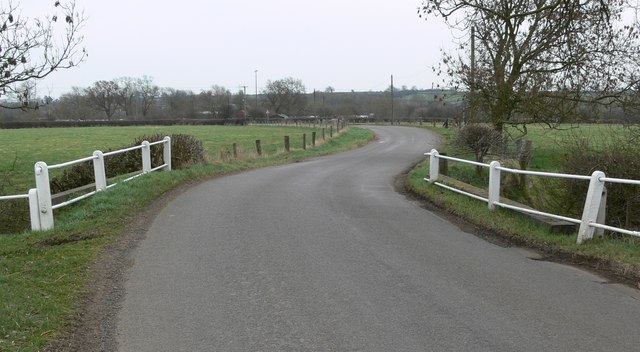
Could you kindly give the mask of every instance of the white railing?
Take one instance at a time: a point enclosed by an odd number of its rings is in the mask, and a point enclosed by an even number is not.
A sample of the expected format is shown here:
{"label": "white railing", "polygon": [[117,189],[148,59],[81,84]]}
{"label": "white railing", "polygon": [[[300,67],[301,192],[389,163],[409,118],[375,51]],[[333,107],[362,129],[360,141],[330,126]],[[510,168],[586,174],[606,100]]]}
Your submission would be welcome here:
{"label": "white railing", "polygon": [[[605,192],[605,182],[640,185],[640,181],[627,179],[609,178],[602,171],[595,171],[589,176],[522,170],[502,167],[498,161],[493,161],[488,164],[441,155],[434,148],[429,153],[423,154],[430,157],[429,172],[429,177],[424,180],[449,190],[486,202],[491,210],[500,207],[574,223],[579,225],[577,240],[578,244],[593,238],[595,229],[607,230],[633,236],[640,237],[640,232],[609,226],[604,224],[606,198],[602,199]],[[589,181],[589,186],[581,219],[577,219],[502,203],[500,199],[500,184],[501,172],[559,178],[565,178]],[[489,169],[488,197],[486,198],[446,185],[438,181],[439,175],[439,158],[484,167]]]}
{"label": "white railing", "polygon": [[[167,136],[163,140],[151,143],[144,140],[141,145],[105,153],[98,150],[94,152],[92,156],[53,165],[48,165],[43,161],[36,162],[34,168],[35,174],[36,188],[30,189],[27,195],[18,195],[0,196],[0,200],[21,199],[29,199],[31,227],[34,231],[53,229],[54,225],[53,210],[72,204],[116,185],[117,183],[108,184],[106,176],[105,157],[141,149],[142,158],[142,170],[121,182],[125,182],[150,172],[160,170],[171,171],[171,139]],[[53,205],[50,183],[49,170],[58,169],[89,161],[93,162],[95,182],[95,189],[69,200]],[[163,144],[163,164],[153,168],[151,164],[151,146]]]}

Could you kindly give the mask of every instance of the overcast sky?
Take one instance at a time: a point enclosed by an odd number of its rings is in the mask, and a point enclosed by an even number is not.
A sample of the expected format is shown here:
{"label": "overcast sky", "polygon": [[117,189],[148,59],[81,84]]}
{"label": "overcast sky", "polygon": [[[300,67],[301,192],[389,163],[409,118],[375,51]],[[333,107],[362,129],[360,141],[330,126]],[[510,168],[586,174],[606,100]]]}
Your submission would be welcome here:
{"label": "overcast sky", "polygon": [[[394,86],[429,88],[438,82],[431,69],[440,58],[440,48],[451,47],[451,35],[440,19],[425,20],[418,17],[417,10],[421,0],[183,0],[176,1],[160,0],[149,1],[134,0],[77,0],[77,5],[85,14],[84,43],[89,55],[85,62],[73,69],[59,71],[37,86],[39,95],[57,95],[70,90],[71,86],[86,87],[98,80],[108,80],[120,77],[152,76],[156,85],[199,92],[217,83],[235,92],[242,85],[247,85],[247,92],[255,92],[255,70],[258,78],[258,89],[262,90],[266,81],[292,77],[303,80],[308,92],[332,86],[338,91],[374,91],[387,89],[390,82],[390,75],[394,74]],[[53,0],[22,0],[21,6],[30,13],[51,14]]]}

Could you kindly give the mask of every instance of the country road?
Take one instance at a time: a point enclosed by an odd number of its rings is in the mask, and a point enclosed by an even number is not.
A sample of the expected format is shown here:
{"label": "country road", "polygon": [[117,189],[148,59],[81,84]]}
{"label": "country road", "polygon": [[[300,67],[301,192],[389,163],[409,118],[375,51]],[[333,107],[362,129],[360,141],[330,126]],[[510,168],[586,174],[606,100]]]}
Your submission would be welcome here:
{"label": "country road", "polygon": [[133,254],[134,262],[126,274],[125,294],[115,328],[118,351],[510,351],[640,351],[640,292],[573,267],[539,260],[539,255],[523,249],[497,246],[466,232],[394,191],[394,177],[420,158],[422,154],[436,145],[436,137],[423,129],[400,127],[372,127],[380,138],[364,148],[298,163],[256,170],[203,182],[176,197],[161,211]]}

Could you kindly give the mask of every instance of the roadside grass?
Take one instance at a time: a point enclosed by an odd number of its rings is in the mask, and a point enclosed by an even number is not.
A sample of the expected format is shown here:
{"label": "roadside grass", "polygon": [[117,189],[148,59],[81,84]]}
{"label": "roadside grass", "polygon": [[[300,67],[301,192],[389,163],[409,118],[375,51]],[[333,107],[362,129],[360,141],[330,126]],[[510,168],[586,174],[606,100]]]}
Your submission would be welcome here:
{"label": "roadside grass", "polygon": [[[322,140],[322,127],[266,126],[197,126],[178,125],[172,126],[91,127],[69,128],[14,129],[0,129],[0,182],[4,182],[0,187],[0,195],[16,193],[26,193],[35,183],[33,170],[35,162],[43,161],[50,165],[89,156],[96,150],[116,149],[130,144],[134,139],[143,135],[162,134],[190,134],[202,141],[210,161],[220,161],[221,152],[230,151],[235,142],[239,157],[256,156],[255,140],[260,138],[263,154],[272,155],[284,149],[284,135],[290,136],[292,149],[302,149],[302,135],[307,133],[307,143],[311,145],[311,132],[316,131],[318,145]],[[5,174],[10,174],[6,180],[1,177]],[[327,129],[325,138],[329,139],[329,133]]]}
{"label": "roadside grass", "polygon": [[[447,212],[460,217],[481,228],[498,234],[517,244],[523,244],[561,257],[566,260],[584,263],[605,272],[616,275],[628,280],[640,281],[640,240],[629,236],[617,235],[596,238],[581,245],[575,244],[577,233],[567,234],[556,233],[525,215],[506,209],[489,210],[486,203],[449,191],[424,181],[428,174],[428,162],[425,161],[414,168],[408,175],[406,182],[407,189],[414,194],[427,200],[431,203]],[[546,171],[555,171],[559,166],[558,160],[550,156],[562,153],[562,148],[565,138],[597,138],[603,134],[614,133],[620,126],[585,125],[578,128],[548,131],[541,128],[530,128],[527,138],[532,139],[534,144],[531,169]],[[426,127],[443,136],[442,144],[437,150],[448,151],[448,155],[462,158],[471,159],[469,155],[455,147],[452,142],[455,135],[455,129]],[[473,173],[473,167],[468,168],[462,167],[457,170],[449,164],[449,174],[455,178]],[[483,180],[480,185],[486,189],[487,181]],[[536,182],[544,182],[543,179]]]}
{"label": "roadside grass", "polygon": [[[56,226],[54,230],[39,232],[24,232],[19,234],[0,236],[0,351],[38,351],[64,333],[70,323],[69,318],[78,312],[80,303],[90,288],[86,286],[90,275],[87,269],[106,244],[114,243],[139,210],[150,204],[158,196],[180,185],[247,169],[288,163],[345,150],[365,144],[373,138],[373,131],[356,128],[350,128],[315,148],[300,149],[264,157],[243,159],[227,162],[209,163],[169,172],[158,172],[149,174],[100,193],[83,201],[62,209],[56,213]],[[282,129],[261,128],[273,134],[273,141],[279,140]],[[252,136],[247,131],[244,140],[255,139],[256,134]],[[138,136],[141,131],[132,131],[131,138]],[[83,134],[83,138],[95,140],[92,136]],[[189,133],[181,131],[170,130],[175,133]]]}

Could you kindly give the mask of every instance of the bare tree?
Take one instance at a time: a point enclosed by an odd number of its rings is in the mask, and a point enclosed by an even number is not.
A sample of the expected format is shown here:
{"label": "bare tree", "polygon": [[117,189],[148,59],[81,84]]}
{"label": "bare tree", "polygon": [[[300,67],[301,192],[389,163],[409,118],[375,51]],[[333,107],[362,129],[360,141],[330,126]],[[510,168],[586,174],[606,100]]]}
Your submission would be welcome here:
{"label": "bare tree", "polygon": [[230,101],[231,91],[221,86],[215,85],[212,88],[212,94],[214,98],[214,101],[216,109],[216,117],[221,118],[227,118],[231,116],[232,111]]}
{"label": "bare tree", "polygon": [[195,118],[198,116],[196,100],[196,95],[191,91],[181,90],[170,88],[168,88],[163,90],[161,98],[171,119]]}
{"label": "bare tree", "polygon": [[98,109],[104,111],[108,120],[111,120],[112,116],[117,112],[118,106],[118,102],[120,98],[119,91],[120,90],[118,84],[114,81],[99,81],[85,90],[89,103]]}
{"label": "bare tree", "polygon": [[[74,1],[68,2],[55,1],[54,5],[56,12],[50,17],[39,19],[30,19],[21,17],[18,7],[10,2],[0,3],[0,96],[8,96],[20,102],[19,107],[24,108],[29,107],[30,94],[29,90],[33,87],[33,82],[44,78],[56,70],[70,68],[84,60],[86,53],[80,46],[83,38],[80,31],[84,23],[84,17],[76,9]],[[6,106],[0,104],[1,107],[16,108],[13,103]]]}
{"label": "bare tree", "polygon": [[[633,6],[630,0],[603,1],[599,0],[502,0],[429,0],[423,2],[418,11],[420,15],[442,17],[450,27],[468,34],[461,47],[458,55],[445,53],[441,65],[436,70],[450,78],[448,83],[468,89],[468,106],[472,113],[488,117],[496,130],[501,131],[506,124],[517,125],[538,122],[554,125],[576,117],[586,104],[611,104],[624,97],[639,79],[638,66],[640,53],[638,21],[622,25],[624,11]],[[471,42],[477,47],[473,53],[468,50]]]}
{"label": "bare tree", "polygon": [[201,92],[199,96],[202,109],[206,111],[209,111],[214,118],[222,118],[229,117],[230,113],[230,98],[231,92],[227,89],[218,85],[214,85],[208,90]]}
{"label": "bare tree", "polygon": [[268,80],[264,92],[269,104],[274,113],[298,114],[302,112],[306,106],[306,98],[305,93],[306,89],[301,80],[289,77],[284,79],[273,81]]}
{"label": "bare tree", "polygon": [[125,116],[129,119],[135,118],[135,104],[138,93],[136,85],[136,79],[129,77],[122,77],[113,81],[117,84],[117,88],[115,92],[117,97],[117,103],[120,107],[125,113]]}
{"label": "bare tree", "polygon": [[160,97],[160,88],[153,83],[153,77],[144,76],[143,77],[135,81],[135,86],[141,106],[142,115],[145,117],[147,116],[151,108],[156,104]]}
{"label": "bare tree", "polygon": [[57,119],[62,119],[66,120],[70,119],[75,120],[83,120],[91,118],[94,113],[88,100],[84,89],[77,87],[72,87],[71,91],[64,94],[55,102],[54,115]]}

